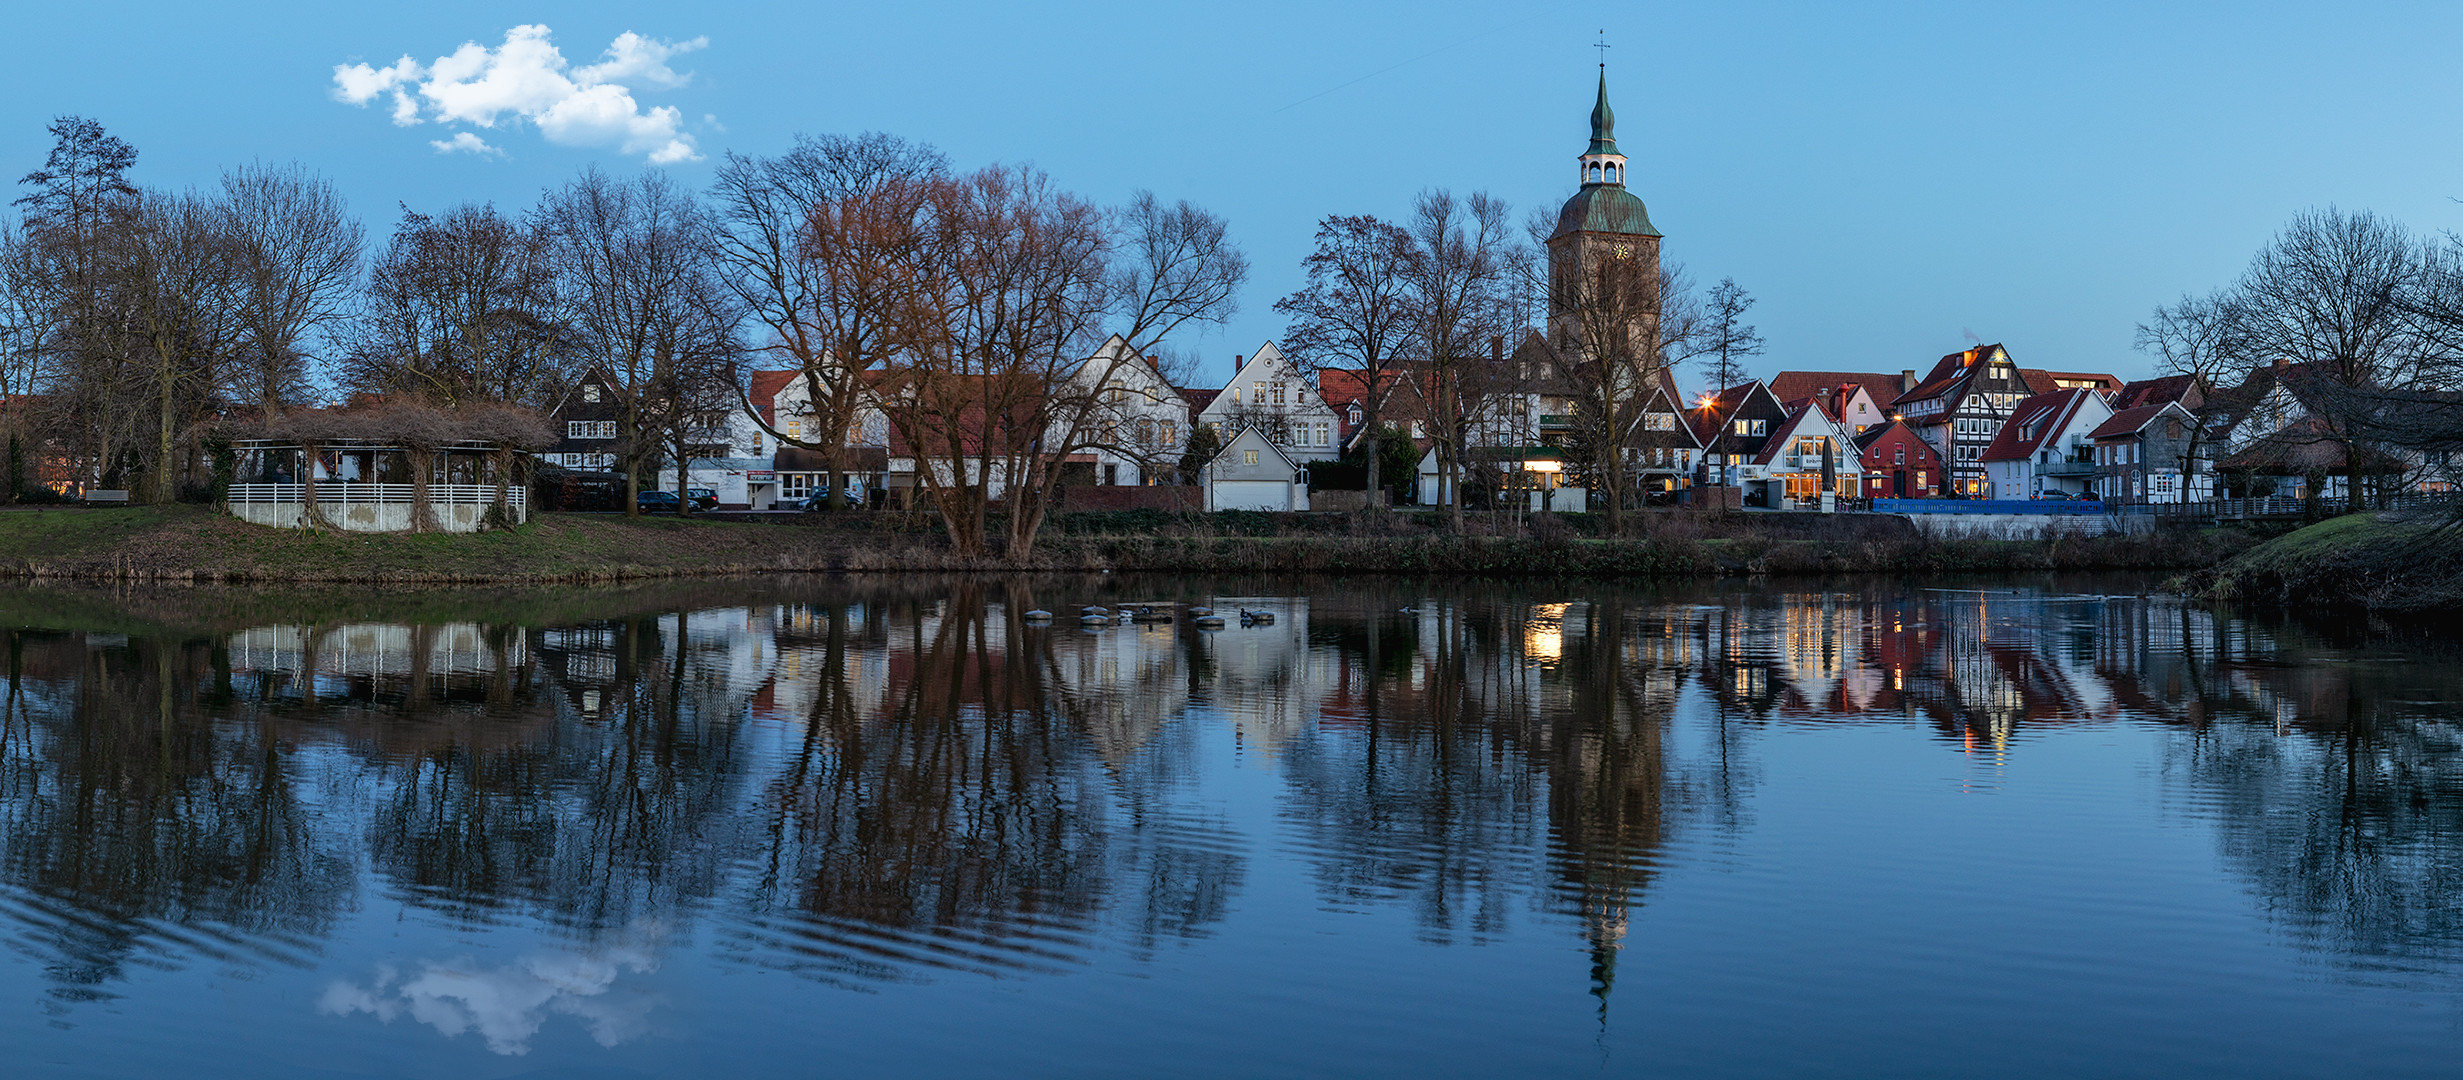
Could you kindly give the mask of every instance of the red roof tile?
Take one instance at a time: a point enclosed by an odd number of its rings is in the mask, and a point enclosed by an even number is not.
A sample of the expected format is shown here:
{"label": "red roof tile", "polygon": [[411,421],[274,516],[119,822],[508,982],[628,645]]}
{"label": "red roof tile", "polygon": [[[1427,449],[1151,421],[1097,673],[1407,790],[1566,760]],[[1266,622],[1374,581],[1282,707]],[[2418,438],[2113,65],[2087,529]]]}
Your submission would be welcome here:
{"label": "red roof tile", "polygon": [[2076,388],[2035,394],[2021,401],[2002,424],[1995,440],[1981,455],[1982,461],[2023,460],[2032,456],[2066,426],[2093,390]]}

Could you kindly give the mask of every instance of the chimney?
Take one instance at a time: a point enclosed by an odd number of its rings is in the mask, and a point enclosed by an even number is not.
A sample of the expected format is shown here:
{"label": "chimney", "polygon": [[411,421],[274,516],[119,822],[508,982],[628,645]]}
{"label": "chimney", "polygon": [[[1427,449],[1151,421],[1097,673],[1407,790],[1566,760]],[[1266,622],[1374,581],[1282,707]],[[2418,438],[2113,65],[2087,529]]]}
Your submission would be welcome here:
{"label": "chimney", "polygon": [[1491,342],[1491,357],[1493,362],[1502,363],[1504,356],[1504,335],[1492,335]]}
{"label": "chimney", "polygon": [[1977,357],[1977,350],[1973,348],[1964,350],[1962,366],[1972,366]]}
{"label": "chimney", "polygon": [[1914,369],[1903,369],[1901,374],[1900,387],[1902,393],[1912,390],[1916,384]]}

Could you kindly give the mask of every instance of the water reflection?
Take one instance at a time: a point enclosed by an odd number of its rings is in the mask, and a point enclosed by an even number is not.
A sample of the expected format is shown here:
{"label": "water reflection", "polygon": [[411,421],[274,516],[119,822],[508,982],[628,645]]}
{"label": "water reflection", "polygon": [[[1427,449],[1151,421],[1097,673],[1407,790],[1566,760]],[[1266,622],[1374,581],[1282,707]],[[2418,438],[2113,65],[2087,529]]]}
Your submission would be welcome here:
{"label": "water reflection", "polygon": [[[665,936],[705,928],[707,948],[742,963],[841,985],[1064,972],[1105,950],[1145,958],[1219,936],[1263,861],[1296,860],[1325,908],[1400,917],[1432,945],[1556,934],[1604,1011],[1633,922],[1688,847],[1751,828],[1762,744],[1800,725],[1883,723],[1922,733],[1908,752],[2010,759],[2036,734],[2075,724],[2131,723],[2161,733],[2165,789],[2177,813],[2215,823],[2222,859],[2295,941],[2358,965],[2419,969],[2463,958],[2463,793],[2454,648],[2436,639],[2353,638],[2084,585],[1961,589],[1878,583],[1680,590],[1354,584],[1325,589],[1118,580],[777,582],[584,597],[485,596],[388,620],[362,602],[272,619],[257,605],[85,596],[19,594],[0,703],[0,915],[64,1004],[111,997],[135,966],[309,964],[355,912],[382,901],[447,926],[535,925],[568,944],[506,963],[445,956],[356,972],[329,984],[325,1013],[409,1019],[519,1054],[552,1015],[572,1016],[607,1046],[642,1031],[654,998],[626,981],[655,970]],[[1202,602],[1276,612],[1274,623],[1202,633],[1182,622],[1094,631],[1027,624],[1022,613],[1092,602]],[[1219,792],[1228,775],[1271,775],[1274,813],[1249,816]]]}

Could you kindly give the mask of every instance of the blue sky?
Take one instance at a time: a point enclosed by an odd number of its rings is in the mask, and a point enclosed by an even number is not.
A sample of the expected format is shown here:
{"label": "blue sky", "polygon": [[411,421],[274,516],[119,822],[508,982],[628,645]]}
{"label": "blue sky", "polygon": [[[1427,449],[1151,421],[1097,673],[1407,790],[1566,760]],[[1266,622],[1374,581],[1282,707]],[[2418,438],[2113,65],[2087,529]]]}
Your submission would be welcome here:
{"label": "blue sky", "polygon": [[[1730,275],[1756,294],[1770,352],[1757,367],[1921,368],[1974,335],[2004,342],[2025,365],[2142,373],[2131,330],[2153,305],[2223,283],[2296,210],[2323,204],[2372,209],[2428,233],[2463,227],[2463,66],[2463,6],[2423,4],[1508,4],[1450,3],[718,5],[440,3],[410,6],[121,4],[22,4],[10,20],[19,58],[0,70],[0,163],[14,175],[39,164],[52,114],[87,113],[141,149],[139,180],[158,185],[206,184],[227,164],[294,157],[331,176],[379,233],[399,211],[482,199],[518,207],[581,167],[667,168],[698,184],[720,151],[774,152],[796,131],[888,130],[937,144],[962,165],[1027,160],[1100,201],[1148,188],[1225,213],[1256,266],[1241,312],[1226,329],[1193,341],[1211,379],[1281,326],[1270,305],[1295,285],[1315,220],[1331,212],[1401,215],[1421,188],[1487,189],[1526,209],[1570,195],[1595,73],[1592,41],[1605,28],[1620,140],[1671,259],[1706,283]],[[382,97],[361,108],[334,100],[336,64],[431,63],[469,41],[493,47],[523,24],[544,25],[572,65],[591,65],[618,35],[706,45],[668,58],[683,86],[628,82],[640,109],[672,107],[700,162],[647,165],[648,149],[550,143],[536,125],[395,127]],[[484,137],[501,155],[439,154],[430,144],[462,130]]]}

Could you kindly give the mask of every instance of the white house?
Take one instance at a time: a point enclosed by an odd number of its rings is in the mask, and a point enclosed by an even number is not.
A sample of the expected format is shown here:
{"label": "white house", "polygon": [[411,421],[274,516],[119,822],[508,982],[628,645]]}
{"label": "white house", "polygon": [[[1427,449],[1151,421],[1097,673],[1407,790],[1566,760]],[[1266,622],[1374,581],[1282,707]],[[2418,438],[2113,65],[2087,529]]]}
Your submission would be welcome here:
{"label": "white house", "polygon": [[1236,429],[1256,429],[1294,461],[1326,460],[1340,457],[1339,426],[1336,414],[1318,394],[1312,381],[1270,342],[1238,364],[1232,380],[1198,413],[1197,422],[1211,428],[1222,440],[1230,441]]}
{"label": "white house", "polygon": [[1297,461],[1258,427],[1243,426],[1230,436],[1230,442],[1205,466],[1206,510],[1296,511],[1310,509],[1306,477]]}
{"label": "white house", "polygon": [[1188,401],[1151,360],[1132,350],[1124,339],[1113,334],[1072,374],[1073,392],[1097,394],[1096,431],[1082,434],[1080,442],[1093,442],[1093,483],[1104,486],[1172,483],[1189,434]]}
{"label": "white house", "polygon": [[[1861,489],[1861,460],[1852,441],[1853,435],[1818,399],[1807,398],[1793,402],[1767,439],[1741,470],[1743,479],[1766,484],[1765,506],[1819,507],[1825,493],[1851,498]],[[1826,468],[1832,483],[1826,490],[1823,481]]]}
{"label": "white house", "polygon": [[2091,389],[2066,389],[2032,395],[2015,406],[1993,442],[1982,455],[1993,499],[2032,499],[2054,494],[2076,496],[2087,492],[2096,472],[2092,433],[2113,415],[2104,396]]}

